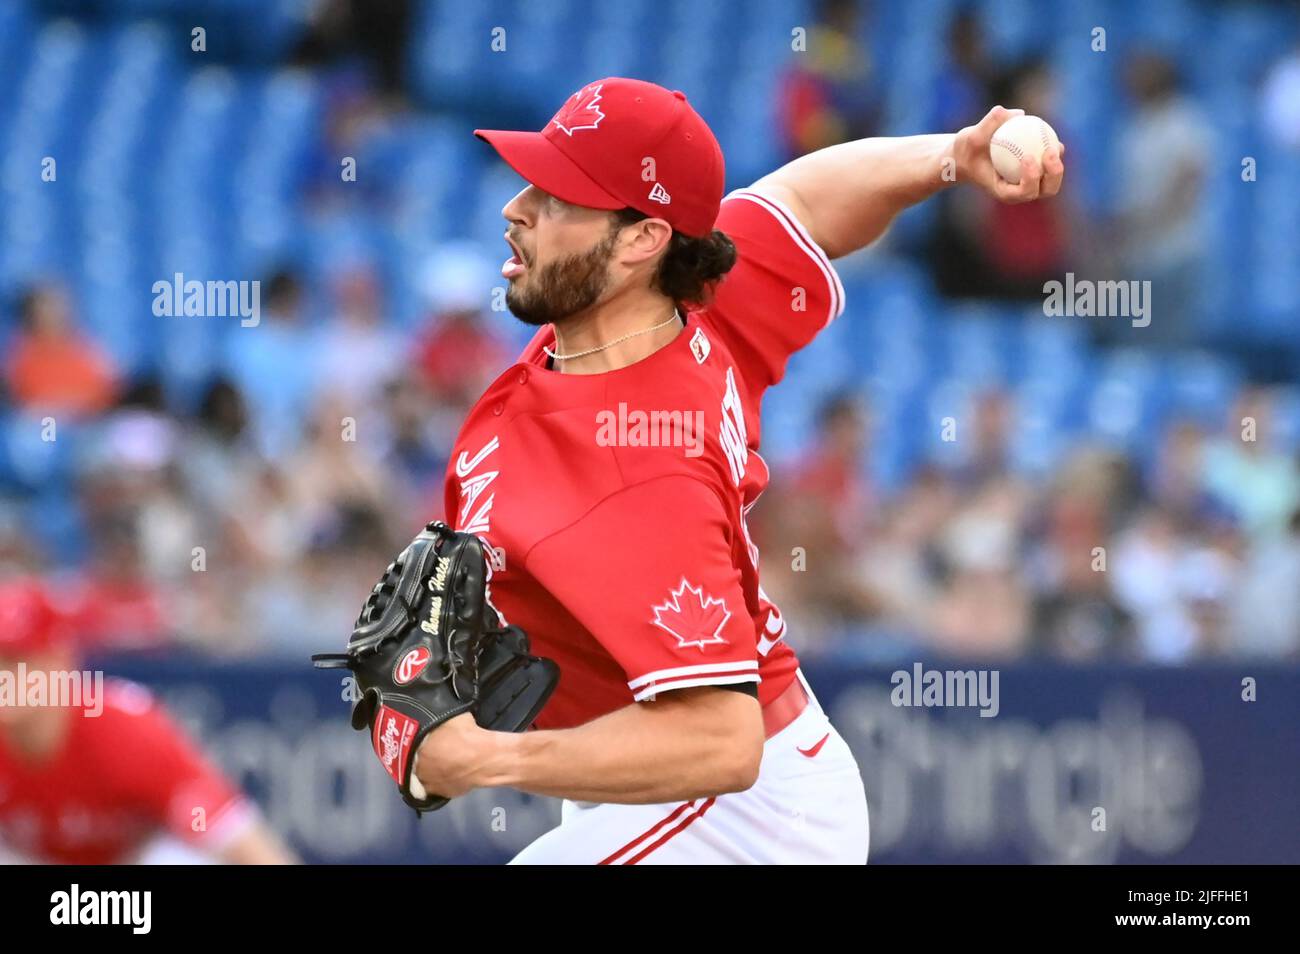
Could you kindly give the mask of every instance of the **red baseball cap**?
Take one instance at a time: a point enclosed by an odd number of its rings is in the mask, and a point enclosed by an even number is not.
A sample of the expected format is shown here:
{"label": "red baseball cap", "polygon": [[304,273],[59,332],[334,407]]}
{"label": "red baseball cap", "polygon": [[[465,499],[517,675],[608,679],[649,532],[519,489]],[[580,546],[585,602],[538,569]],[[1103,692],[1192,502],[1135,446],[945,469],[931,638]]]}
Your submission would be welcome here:
{"label": "red baseball cap", "polygon": [[30,579],[16,579],[0,584],[0,655],[22,655],[41,652],[67,643],[71,636],[66,617],[55,607],[38,581]]}
{"label": "red baseball cap", "polygon": [[661,218],[686,235],[702,238],[711,233],[723,197],[725,172],[722,151],[709,127],[681,93],[641,80],[613,77],[592,82],[574,93],[540,132],[475,129],[475,135],[491,144],[505,161],[528,182],[568,203],[598,209],[634,208],[650,216]]}

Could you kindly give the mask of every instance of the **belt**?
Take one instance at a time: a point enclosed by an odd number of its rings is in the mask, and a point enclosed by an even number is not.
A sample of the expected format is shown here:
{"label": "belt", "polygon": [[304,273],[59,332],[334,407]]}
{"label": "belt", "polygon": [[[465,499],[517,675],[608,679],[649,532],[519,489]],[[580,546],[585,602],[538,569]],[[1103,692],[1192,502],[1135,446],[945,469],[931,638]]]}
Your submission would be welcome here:
{"label": "belt", "polygon": [[766,739],[770,739],[789,725],[802,713],[809,703],[810,698],[797,674],[787,688],[774,699],[762,708],[762,713]]}

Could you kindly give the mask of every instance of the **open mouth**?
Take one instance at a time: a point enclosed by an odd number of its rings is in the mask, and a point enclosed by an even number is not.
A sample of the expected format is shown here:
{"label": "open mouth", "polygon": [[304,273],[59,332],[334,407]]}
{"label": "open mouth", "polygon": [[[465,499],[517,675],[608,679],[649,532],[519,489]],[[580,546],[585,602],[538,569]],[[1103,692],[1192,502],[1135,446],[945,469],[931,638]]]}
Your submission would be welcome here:
{"label": "open mouth", "polygon": [[502,264],[501,275],[508,280],[518,277],[524,273],[527,267],[524,263],[522,253],[518,247],[507,234],[504,238],[514,254]]}

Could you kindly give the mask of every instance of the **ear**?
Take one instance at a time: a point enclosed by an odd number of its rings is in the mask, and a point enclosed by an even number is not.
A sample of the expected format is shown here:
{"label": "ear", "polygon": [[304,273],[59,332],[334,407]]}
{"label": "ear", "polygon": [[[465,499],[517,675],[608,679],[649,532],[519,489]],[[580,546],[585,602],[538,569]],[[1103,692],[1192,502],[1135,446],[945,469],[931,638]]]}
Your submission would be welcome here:
{"label": "ear", "polygon": [[665,220],[653,217],[644,219],[622,228],[619,240],[623,250],[622,258],[628,264],[635,264],[656,257],[667,248],[673,234],[672,227]]}

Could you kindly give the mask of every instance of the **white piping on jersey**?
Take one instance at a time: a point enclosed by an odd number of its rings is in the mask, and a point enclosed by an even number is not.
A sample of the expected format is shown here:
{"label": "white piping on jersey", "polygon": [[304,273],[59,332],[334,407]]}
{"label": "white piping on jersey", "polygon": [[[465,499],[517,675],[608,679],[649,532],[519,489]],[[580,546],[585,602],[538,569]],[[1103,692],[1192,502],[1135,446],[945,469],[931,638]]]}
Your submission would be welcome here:
{"label": "white piping on jersey", "polygon": [[734,672],[746,670],[757,672],[758,664],[756,660],[743,660],[745,661],[719,662],[666,669],[647,673],[628,683],[629,688],[636,689],[650,682],[661,681],[703,673]]}
{"label": "white piping on jersey", "polygon": [[812,238],[803,225],[785,204],[767,195],[747,190],[736,190],[726,196],[724,200],[735,198],[748,200],[766,209],[782,226],[796,243],[803,249],[822,272],[827,282],[831,300],[824,328],[844,311],[845,294],[841,281],[828,256]]}
{"label": "white piping on jersey", "polygon": [[634,701],[640,702],[654,696],[663,691],[674,690],[699,686],[711,686],[740,684],[750,682],[756,683],[761,682],[761,678],[756,671],[748,674],[728,676],[704,676],[696,679],[674,680],[668,682],[652,684],[634,693]]}

